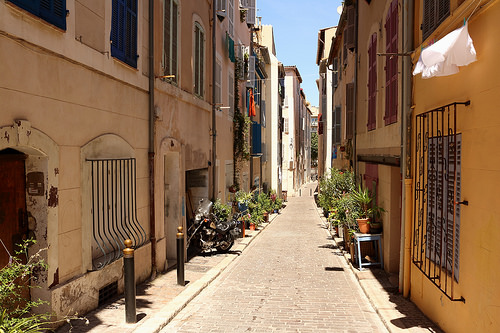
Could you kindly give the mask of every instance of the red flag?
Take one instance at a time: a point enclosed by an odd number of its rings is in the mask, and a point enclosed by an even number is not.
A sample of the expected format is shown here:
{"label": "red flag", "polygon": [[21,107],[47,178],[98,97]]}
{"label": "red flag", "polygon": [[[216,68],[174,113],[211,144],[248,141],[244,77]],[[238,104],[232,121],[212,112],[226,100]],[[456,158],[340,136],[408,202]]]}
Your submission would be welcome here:
{"label": "red flag", "polygon": [[251,90],[250,88],[249,95],[249,116],[256,116],[255,105],[254,97],[252,88]]}

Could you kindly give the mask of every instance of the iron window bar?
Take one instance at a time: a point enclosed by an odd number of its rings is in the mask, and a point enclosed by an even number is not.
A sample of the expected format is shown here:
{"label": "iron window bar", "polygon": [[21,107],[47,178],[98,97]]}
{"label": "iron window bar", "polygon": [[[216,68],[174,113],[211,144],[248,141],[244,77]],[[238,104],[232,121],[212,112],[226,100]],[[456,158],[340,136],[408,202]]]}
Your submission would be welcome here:
{"label": "iron window bar", "polygon": [[465,303],[465,299],[461,296],[457,299],[454,295],[454,288],[459,279],[460,223],[460,206],[469,202],[460,199],[461,185],[461,134],[457,132],[457,105],[469,106],[471,101],[451,103],[425,112],[416,116],[415,130],[416,134],[415,144],[416,160],[414,167],[415,182],[414,199],[414,221],[412,247],[412,262],[422,273],[452,301],[460,301]]}
{"label": "iron window bar", "polygon": [[137,212],[136,167],[136,158],[123,158],[121,159],[87,159],[91,164],[92,208],[93,237],[92,250],[92,268],[98,271],[123,256],[122,251],[125,247],[124,241],[130,238],[133,242],[133,247],[137,248],[145,244],[147,240],[146,232],[138,221]]}

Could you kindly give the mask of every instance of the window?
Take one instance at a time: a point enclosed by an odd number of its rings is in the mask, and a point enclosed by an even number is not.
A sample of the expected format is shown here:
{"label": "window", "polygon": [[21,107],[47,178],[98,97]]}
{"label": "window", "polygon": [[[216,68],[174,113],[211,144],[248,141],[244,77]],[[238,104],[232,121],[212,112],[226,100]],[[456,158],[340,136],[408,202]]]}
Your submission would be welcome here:
{"label": "window", "polygon": [[333,144],[341,145],[341,106],[336,106],[334,112],[333,118],[334,122],[333,127]]}
{"label": "window", "polygon": [[137,0],[112,0],[112,16],[111,39],[111,55],[120,60],[133,67],[137,67]]}
{"label": "window", "polygon": [[355,46],[355,38],[356,34],[355,29],[355,10],[354,5],[351,5],[347,7],[347,20],[345,33],[347,34],[344,37],[344,45],[346,49],[352,50]]}
{"label": "window", "polygon": [[203,29],[199,23],[195,21],[194,33],[195,31],[194,38],[194,93],[202,98],[204,95],[204,52],[205,34]]}
{"label": "window", "polygon": [[[226,17],[226,0],[216,0],[216,8],[217,14],[221,20],[225,17]],[[230,2],[233,0],[229,0]]]}
{"label": "window", "polygon": [[173,76],[167,78],[168,82],[178,83],[178,4],[177,0],[164,0],[163,45],[163,70],[165,76]]}
{"label": "window", "polygon": [[369,56],[368,57],[368,120],[367,124],[368,130],[372,130],[376,128],[376,110],[377,78],[377,39],[377,35],[375,32],[371,37],[370,45],[368,51]]}
{"label": "window", "polygon": [[284,131],[287,135],[289,132],[289,120],[288,118],[284,118]]}
{"label": "window", "polygon": [[61,29],[66,30],[66,0],[8,0],[8,1],[29,12],[41,18],[47,22]]}
{"label": "window", "polygon": [[123,159],[103,159],[87,160],[91,165],[92,223],[92,264],[94,269],[98,270],[123,256],[124,243],[125,239],[132,239],[135,249],[146,243],[147,237],[145,231],[138,220],[137,211],[136,162],[135,158],[125,158]]}
{"label": "window", "polygon": [[412,260],[416,267],[437,287],[453,301],[464,301],[462,297],[455,298],[453,285],[459,281],[461,204],[468,204],[461,201],[461,178],[462,134],[456,132],[456,127],[459,105],[469,105],[469,102],[452,103],[418,115],[415,120],[415,151],[417,163],[414,175],[415,190],[414,197],[414,220]]}
{"label": "window", "polygon": [[351,139],[353,138],[354,126],[354,83],[350,83],[346,84],[346,137],[347,139]]}
{"label": "window", "polygon": [[233,0],[229,0],[228,3],[228,16],[227,14],[228,20],[228,32],[231,37],[235,36],[234,35],[234,9]]}
{"label": "window", "polygon": [[[386,76],[386,104],[384,120],[385,118],[385,125],[391,124],[397,122],[397,109],[398,87],[398,56],[386,56],[386,66],[385,70]],[[398,53],[398,0],[393,0],[390,6],[386,19],[385,30],[386,28],[386,53]]]}
{"label": "window", "polygon": [[436,28],[449,16],[450,12],[450,0],[423,0],[423,13],[422,28],[423,40],[427,39]]}
{"label": "window", "polygon": [[255,0],[241,0],[241,5],[243,8],[247,8],[246,21],[247,25],[254,25],[256,20],[256,7]]}
{"label": "window", "polygon": [[339,77],[339,60],[338,58],[334,58],[333,63],[333,87],[337,89]]}
{"label": "window", "polygon": [[235,83],[234,74],[235,73],[231,72],[228,75],[228,99],[229,99],[228,103],[229,109],[228,113],[231,118],[234,116],[234,101],[235,103],[234,97],[234,93]]}
{"label": "window", "polygon": [[221,106],[222,104],[222,97],[221,99],[222,93],[222,67],[221,62],[218,58],[216,61],[215,78],[215,104]]}

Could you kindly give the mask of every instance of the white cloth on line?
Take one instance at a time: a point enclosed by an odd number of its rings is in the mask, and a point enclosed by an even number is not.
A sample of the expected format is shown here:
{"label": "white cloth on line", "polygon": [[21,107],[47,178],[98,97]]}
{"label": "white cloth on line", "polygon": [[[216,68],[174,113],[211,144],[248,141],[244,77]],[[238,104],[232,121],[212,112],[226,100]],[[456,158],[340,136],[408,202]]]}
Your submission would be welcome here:
{"label": "white cloth on line", "polygon": [[445,76],[457,73],[459,70],[458,66],[465,66],[476,61],[476,52],[471,38],[468,32],[468,26],[467,22],[464,26],[451,32],[437,42],[423,50],[417,63],[414,68],[413,75],[421,73],[423,78],[430,78],[436,76]]}

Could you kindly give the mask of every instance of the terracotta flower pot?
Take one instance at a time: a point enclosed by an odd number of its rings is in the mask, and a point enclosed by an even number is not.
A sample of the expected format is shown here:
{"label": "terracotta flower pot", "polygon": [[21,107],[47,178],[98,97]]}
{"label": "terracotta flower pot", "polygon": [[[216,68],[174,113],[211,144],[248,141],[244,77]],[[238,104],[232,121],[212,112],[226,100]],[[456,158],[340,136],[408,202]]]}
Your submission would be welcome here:
{"label": "terracotta flower pot", "polygon": [[370,219],[368,218],[364,218],[366,219],[356,219],[361,233],[362,233],[366,234],[370,232],[370,227],[369,223]]}
{"label": "terracotta flower pot", "polygon": [[250,230],[256,230],[256,225],[254,223],[250,223]]}

